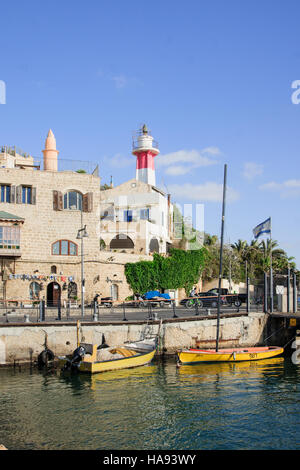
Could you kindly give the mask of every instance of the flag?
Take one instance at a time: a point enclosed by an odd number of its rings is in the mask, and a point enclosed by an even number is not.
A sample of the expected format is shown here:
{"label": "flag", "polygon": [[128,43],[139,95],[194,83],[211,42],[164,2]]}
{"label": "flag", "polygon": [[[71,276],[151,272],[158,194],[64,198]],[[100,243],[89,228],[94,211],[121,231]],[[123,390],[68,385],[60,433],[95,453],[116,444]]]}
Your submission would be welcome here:
{"label": "flag", "polygon": [[261,235],[265,233],[271,233],[271,217],[270,217],[262,223],[258,225],[253,229],[253,233],[256,240],[260,235]]}

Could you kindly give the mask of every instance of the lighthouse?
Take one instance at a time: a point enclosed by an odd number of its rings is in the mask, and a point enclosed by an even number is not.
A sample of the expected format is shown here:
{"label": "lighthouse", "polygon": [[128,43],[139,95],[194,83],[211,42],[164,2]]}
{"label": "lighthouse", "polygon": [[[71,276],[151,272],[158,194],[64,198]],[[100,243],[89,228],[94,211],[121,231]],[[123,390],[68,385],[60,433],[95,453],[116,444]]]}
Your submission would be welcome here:
{"label": "lighthouse", "polygon": [[59,152],[56,148],[56,140],[54,135],[51,129],[50,129],[47,136],[45,143],[45,149],[43,150],[44,160],[44,170],[57,171],[58,166],[58,162],[57,157]]}
{"label": "lighthouse", "polygon": [[153,186],[156,184],[155,177],[154,157],[159,154],[158,144],[154,140],[147,128],[145,123],[142,128],[137,132],[136,137],[133,141],[133,147],[132,154],[136,156],[137,160],[136,167],[136,179],[140,181],[144,182]]}

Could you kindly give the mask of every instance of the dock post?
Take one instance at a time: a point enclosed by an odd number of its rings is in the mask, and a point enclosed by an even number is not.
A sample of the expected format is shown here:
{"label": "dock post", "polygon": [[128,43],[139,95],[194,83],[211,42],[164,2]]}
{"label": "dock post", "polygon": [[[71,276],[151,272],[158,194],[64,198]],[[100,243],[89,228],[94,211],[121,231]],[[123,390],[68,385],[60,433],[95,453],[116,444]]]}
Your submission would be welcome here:
{"label": "dock post", "polygon": [[173,318],[178,318],[177,314],[176,316],[175,305],[175,300],[173,300],[172,303],[173,314]]}
{"label": "dock post", "polygon": [[297,284],[296,273],[297,272],[293,271],[293,313],[296,313],[297,311]]}
{"label": "dock post", "polygon": [[268,273],[264,272],[264,313],[267,313],[268,309],[268,293],[267,278],[267,274]]}
{"label": "dock post", "polygon": [[125,302],[123,302],[123,321],[127,321],[125,310]]}
{"label": "dock post", "polygon": [[40,300],[39,311],[39,321],[45,321],[45,302],[43,299],[41,302]]}
{"label": "dock post", "polygon": [[288,265],[287,272],[287,312],[290,312],[290,268]]}
{"label": "dock post", "polygon": [[246,310],[248,314],[250,311],[250,293],[249,288],[250,280],[248,276],[247,277],[247,285],[246,283],[247,289],[247,293],[246,306]]}
{"label": "dock post", "polygon": [[58,306],[57,304],[58,308],[58,315],[57,320],[61,320],[61,300],[59,296],[58,299]]}

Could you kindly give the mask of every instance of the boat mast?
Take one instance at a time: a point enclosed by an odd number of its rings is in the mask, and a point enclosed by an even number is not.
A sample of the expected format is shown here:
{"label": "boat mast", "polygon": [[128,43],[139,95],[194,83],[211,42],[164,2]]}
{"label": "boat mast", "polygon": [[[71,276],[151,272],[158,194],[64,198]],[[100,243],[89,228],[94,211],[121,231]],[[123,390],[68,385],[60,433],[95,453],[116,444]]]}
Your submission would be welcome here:
{"label": "boat mast", "polygon": [[219,271],[218,295],[217,320],[216,344],[216,351],[218,351],[219,341],[219,335],[220,317],[220,313],[221,291],[221,285],[223,269],[223,247],[224,231],[225,213],[226,191],[227,169],[227,164],[225,164],[224,167],[224,172],[223,195],[222,213],[221,236],[220,256]]}

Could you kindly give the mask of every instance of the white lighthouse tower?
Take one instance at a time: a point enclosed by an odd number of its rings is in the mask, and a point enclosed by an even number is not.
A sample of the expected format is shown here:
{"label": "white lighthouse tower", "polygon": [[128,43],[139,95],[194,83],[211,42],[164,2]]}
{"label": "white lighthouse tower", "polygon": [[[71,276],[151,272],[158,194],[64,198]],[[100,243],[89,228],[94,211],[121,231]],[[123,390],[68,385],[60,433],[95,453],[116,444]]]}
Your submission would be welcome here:
{"label": "white lighthouse tower", "polygon": [[137,132],[136,137],[133,141],[133,147],[132,154],[137,157],[136,172],[136,179],[144,182],[153,186],[156,184],[155,177],[154,157],[159,154],[158,144],[154,140],[147,128],[145,123],[144,126]]}

